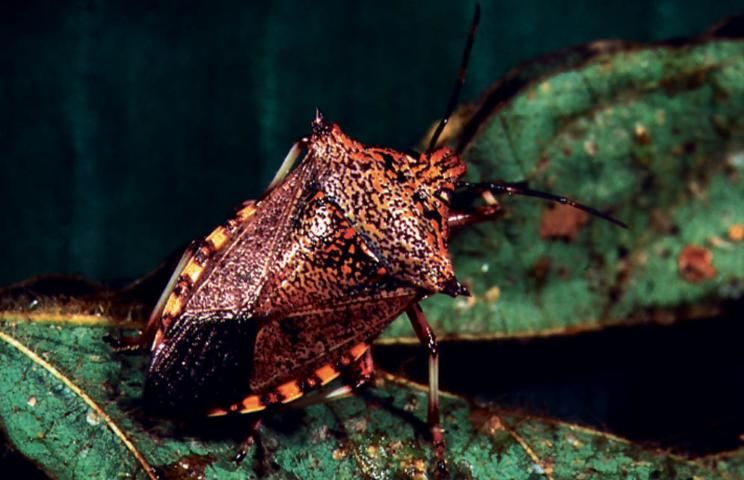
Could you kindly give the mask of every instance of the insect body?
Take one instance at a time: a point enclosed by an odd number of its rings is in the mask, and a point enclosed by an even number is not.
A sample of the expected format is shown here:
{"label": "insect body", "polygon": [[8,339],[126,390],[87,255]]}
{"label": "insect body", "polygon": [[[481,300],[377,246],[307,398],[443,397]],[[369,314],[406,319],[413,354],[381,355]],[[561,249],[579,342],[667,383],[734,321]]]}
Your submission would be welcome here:
{"label": "insect body", "polygon": [[456,296],[467,292],[456,279],[447,248],[451,212],[449,203],[466,165],[451,149],[443,148],[415,157],[384,148],[369,148],[347,137],[338,126],[318,115],[312,123],[312,135],[302,142],[308,153],[303,162],[256,202],[250,202],[225,224],[217,228],[188,254],[174,277],[174,284],[153,316],[157,327],[144,391],[149,400],[173,408],[210,410],[213,415],[231,412],[251,413],[273,404],[287,402],[336,378],[342,371],[359,371],[360,377],[369,374],[368,348],[371,341],[398,315],[407,311],[436,356],[434,337],[416,304],[425,297],[442,292]]}
{"label": "insect body", "polygon": [[[478,197],[482,192],[535,194],[603,215],[567,199],[525,189],[523,185],[499,183],[473,184],[460,181],[467,168],[458,153],[446,147],[435,148],[437,138],[454,106],[464,73],[465,61],[447,113],[425,153],[406,154],[387,148],[368,147],[346,136],[341,129],[318,114],[312,123],[312,134],[299,142],[290,152],[289,165],[305,150],[307,155],[295,169],[279,177],[259,200],[246,202],[236,215],[186,252],[152,315],[143,337],[151,346],[151,360],[146,374],[145,398],[160,407],[217,415],[258,412],[272,405],[290,402],[344,374],[350,389],[364,383],[373,371],[369,345],[400,313],[407,312],[416,333],[429,352],[430,366],[429,419],[439,470],[445,470],[443,434],[439,425],[438,396],[438,354],[436,340],[418,302],[439,292],[454,296],[467,294],[467,289],[457,281],[448,251],[450,230],[497,216],[498,204],[453,211],[452,198]],[[470,50],[478,16],[477,9],[464,59]]]}
{"label": "insect body", "polygon": [[209,235],[186,261],[163,307],[148,374],[147,393],[174,406],[225,406],[227,410],[254,411],[272,403],[286,401],[336,376],[343,367],[359,359],[390,321],[424,297],[435,293],[464,294],[464,289],[455,278],[447,247],[450,210],[447,202],[466,166],[449,148],[414,157],[383,148],[370,148],[348,138],[338,127],[318,116],[313,122],[313,134],[304,142],[309,153],[302,164],[256,202],[248,204],[232,219]]}

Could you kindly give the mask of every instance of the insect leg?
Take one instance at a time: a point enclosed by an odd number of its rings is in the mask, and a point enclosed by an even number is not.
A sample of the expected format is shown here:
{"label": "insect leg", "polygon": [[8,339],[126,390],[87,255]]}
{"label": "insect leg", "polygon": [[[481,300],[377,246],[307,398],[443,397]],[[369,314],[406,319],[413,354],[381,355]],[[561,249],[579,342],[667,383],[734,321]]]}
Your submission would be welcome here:
{"label": "insect leg", "polygon": [[112,347],[116,352],[137,352],[146,350],[151,344],[156,334],[160,327],[161,316],[168,297],[175,287],[181,272],[186,264],[193,256],[193,251],[194,243],[192,242],[186,249],[182,255],[174,271],[168,281],[149,317],[146,325],[143,331],[137,336],[114,338],[108,335],[105,339]]}
{"label": "insect leg", "polygon": [[480,207],[476,207],[469,211],[461,211],[451,213],[448,218],[448,225],[451,230],[457,230],[468,226],[475,223],[492,220],[500,216],[502,210],[500,205],[498,203]]}
{"label": "insect leg", "polygon": [[324,400],[333,400],[344,397],[350,394],[355,390],[366,384],[371,380],[374,373],[374,365],[371,350],[367,350],[363,357],[362,357],[345,372],[342,378],[344,385],[321,395]]}
{"label": "insect leg", "polygon": [[250,421],[248,428],[249,432],[245,440],[241,444],[233,459],[234,463],[238,465],[243,461],[247,454],[248,448],[257,443],[260,444],[260,439],[258,430],[261,424],[261,418],[259,415],[255,415]]}
{"label": "insect leg", "polygon": [[268,191],[284,179],[298,159],[303,149],[307,147],[309,141],[306,137],[293,144],[271,182],[267,188]]}
{"label": "insect leg", "polygon": [[428,424],[431,430],[433,446],[434,446],[437,469],[441,474],[446,473],[445,444],[443,433],[440,422],[438,378],[439,366],[439,357],[438,346],[435,335],[425,317],[420,305],[415,304],[406,311],[413,328],[419,340],[428,351],[429,359],[429,384],[428,407]]}

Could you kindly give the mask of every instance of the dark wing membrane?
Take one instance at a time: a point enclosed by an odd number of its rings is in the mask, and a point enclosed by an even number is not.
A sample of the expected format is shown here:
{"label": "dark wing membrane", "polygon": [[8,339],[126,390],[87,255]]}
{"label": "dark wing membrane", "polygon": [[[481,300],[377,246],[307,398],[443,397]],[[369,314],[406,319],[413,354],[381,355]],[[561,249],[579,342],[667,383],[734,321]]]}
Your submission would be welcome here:
{"label": "dark wing membrane", "polygon": [[159,344],[153,354],[147,371],[145,387],[145,398],[149,405],[173,413],[205,412],[208,408],[238,400],[246,392],[252,369],[253,346],[256,338],[257,323],[251,319],[226,319],[218,314],[210,318],[198,318],[182,315],[169,328],[167,341]]}

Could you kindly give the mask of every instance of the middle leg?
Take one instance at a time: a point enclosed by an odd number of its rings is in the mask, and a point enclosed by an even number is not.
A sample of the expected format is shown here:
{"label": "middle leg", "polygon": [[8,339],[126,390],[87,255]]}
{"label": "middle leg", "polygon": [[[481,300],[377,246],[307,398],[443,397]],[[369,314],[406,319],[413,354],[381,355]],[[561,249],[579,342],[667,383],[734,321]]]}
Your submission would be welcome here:
{"label": "middle leg", "polygon": [[439,355],[438,346],[435,335],[425,317],[420,305],[414,304],[407,312],[408,317],[419,340],[426,349],[429,356],[429,382],[428,405],[428,423],[431,433],[435,453],[436,467],[439,475],[447,475],[447,469],[445,455],[445,444],[443,432],[440,421],[438,375],[439,369]]}

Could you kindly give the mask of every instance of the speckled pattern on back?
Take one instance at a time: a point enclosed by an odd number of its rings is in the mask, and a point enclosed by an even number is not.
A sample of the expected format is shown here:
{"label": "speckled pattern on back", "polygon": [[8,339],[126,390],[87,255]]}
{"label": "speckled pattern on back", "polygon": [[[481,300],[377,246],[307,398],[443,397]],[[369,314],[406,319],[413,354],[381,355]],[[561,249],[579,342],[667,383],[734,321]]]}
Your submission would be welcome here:
{"label": "speckled pattern on back", "polygon": [[308,153],[299,166],[255,203],[247,202],[239,212],[196,246],[164,307],[147,374],[145,396],[157,404],[188,409],[226,406],[252,393],[281,402],[277,387],[293,381],[301,381],[326,364],[334,368],[352,346],[376,338],[393,319],[421,298],[445,290],[455,279],[447,248],[449,203],[457,178],[465,173],[465,164],[446,147],[416,157],[385,148],[366,147],[346,136],[339,127],[318,117],[313,123],[313,133],[305,142]]}

